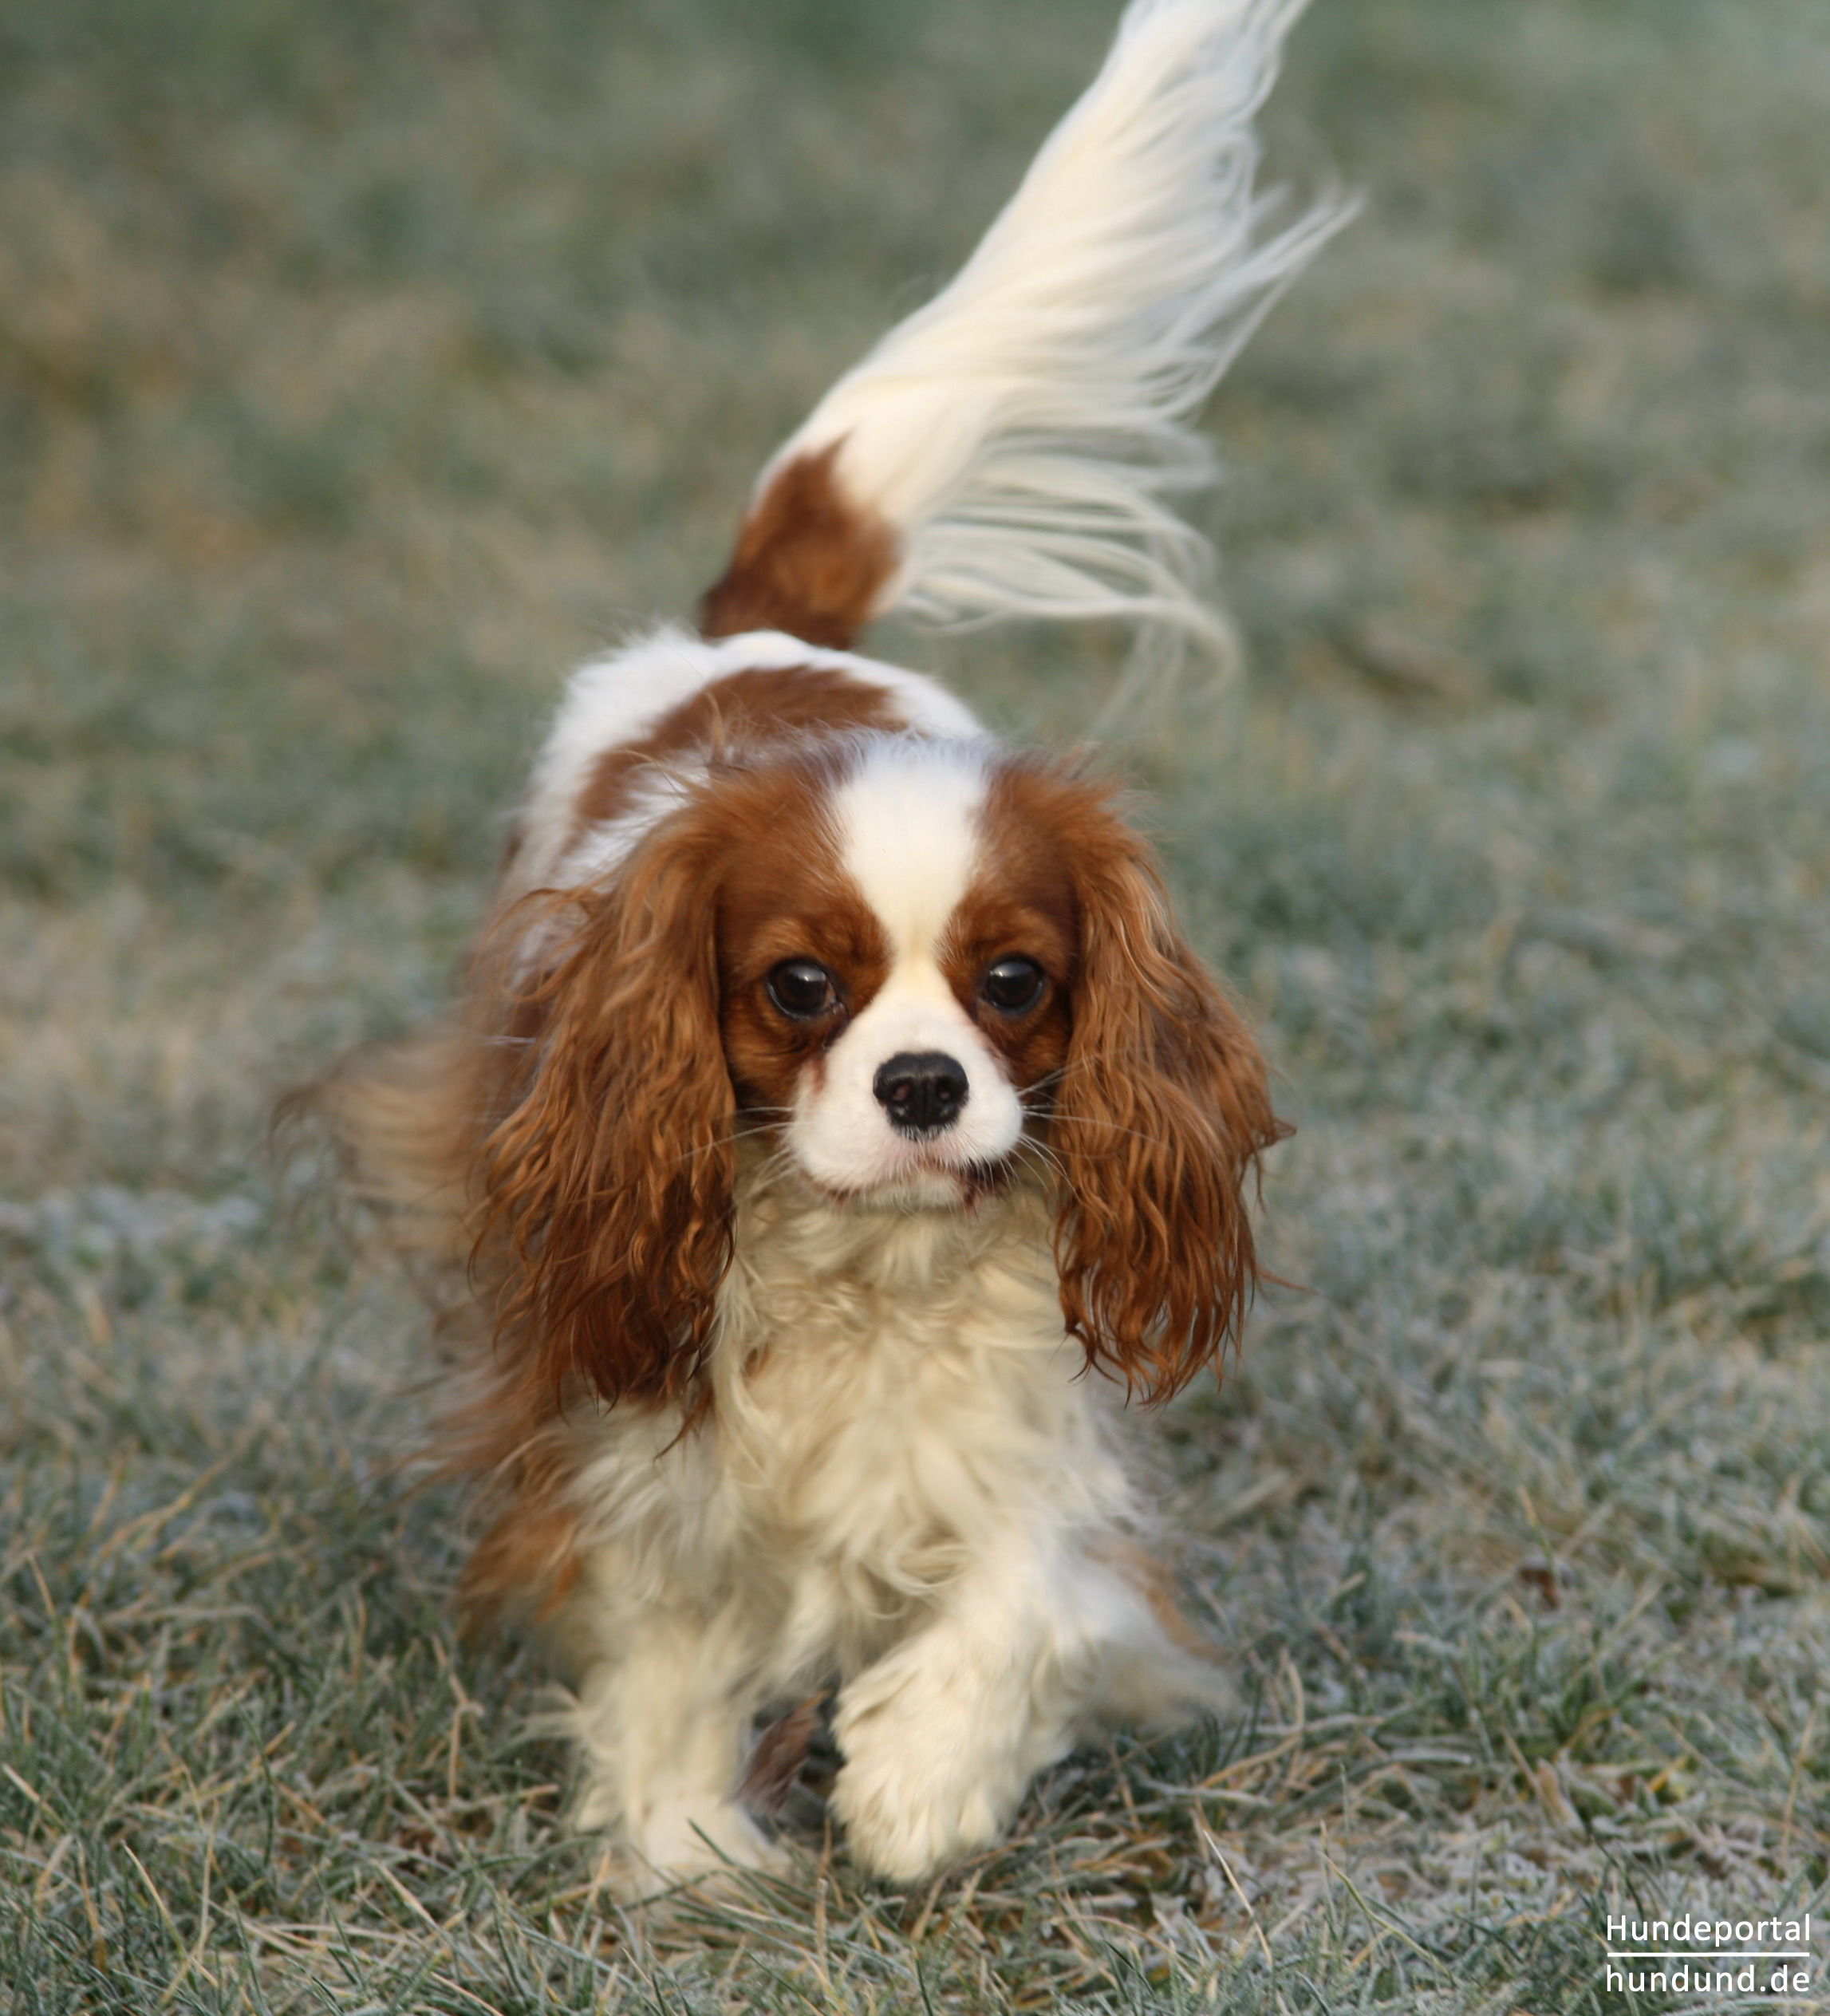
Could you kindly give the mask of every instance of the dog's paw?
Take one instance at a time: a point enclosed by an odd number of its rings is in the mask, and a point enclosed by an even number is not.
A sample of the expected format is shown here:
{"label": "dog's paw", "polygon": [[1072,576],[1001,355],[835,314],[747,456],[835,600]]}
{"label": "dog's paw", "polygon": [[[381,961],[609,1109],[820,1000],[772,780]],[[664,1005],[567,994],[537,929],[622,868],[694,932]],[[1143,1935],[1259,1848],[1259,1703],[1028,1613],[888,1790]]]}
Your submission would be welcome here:
{"label": "dog's paw", "polygon": [[662,1889],[735,1870],[776,1868],[784,1862],[783,1854],[742,1806],[732,1801],[703,1797],[659,1804],[644,1816],[639,1825],[625,1825],[622,1860],[626,1872],[618,1886],[630,1900],[650,1896]]}
{"label": "dog's paw", "polygon": [[830,1802],[845,1829],[852,1859],[874,1874],[902,1883],[916,1881],[993,1842],[1002,1830],[1003,1817],[980,1785],[960,1783],[958,1773],[933,1773],[903,1758],[874,1754],[868,1750],[846,1764],[836,1780]]}
{"label": "dog's paw", "polygon": [[850,1853],[863,1868],[894,1881],[912,1882],[996,1840],[1021,1796],[1027,1774],[1017,1762],[1016,1742],[1003,1742],[983,1693],[963,1675],[893,1676],[878,1668],[862,1675],[841,1700],[833,1732],[846,1761],[834,1783],[830,1804],[845,1827]]}

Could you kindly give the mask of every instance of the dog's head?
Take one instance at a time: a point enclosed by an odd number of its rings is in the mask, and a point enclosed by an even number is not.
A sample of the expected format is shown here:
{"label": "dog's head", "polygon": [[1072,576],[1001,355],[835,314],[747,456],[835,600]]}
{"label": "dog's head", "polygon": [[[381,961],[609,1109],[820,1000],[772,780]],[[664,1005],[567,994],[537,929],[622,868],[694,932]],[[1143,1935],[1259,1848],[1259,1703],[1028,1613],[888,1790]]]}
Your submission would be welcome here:
{"label": "dog's head", "polygon": [[503,1317],[530,1342],[541,1377],[610,1398],[687,1398],[703,1358],[730,1249],[739,1139],[767,1137],[770,1170],[839,1209],[968,1209],[1020,1175],[1052,1189],[1063,1316],[1090,1360],[1150,1398],[1174,1391],[1222,1347],[1255,1279],[1245,1189],[1256,1154],[1278,1137],[1261,1059],[1241,1022],[1175,929],[1146,848],[1114,812],[1107,789],[1059,765],[972,744],[885,734],[720,766],[642,838],[603,886],[566,896],[566,926],[510,999],[479,1164],[483,1237],[501,1257]]}

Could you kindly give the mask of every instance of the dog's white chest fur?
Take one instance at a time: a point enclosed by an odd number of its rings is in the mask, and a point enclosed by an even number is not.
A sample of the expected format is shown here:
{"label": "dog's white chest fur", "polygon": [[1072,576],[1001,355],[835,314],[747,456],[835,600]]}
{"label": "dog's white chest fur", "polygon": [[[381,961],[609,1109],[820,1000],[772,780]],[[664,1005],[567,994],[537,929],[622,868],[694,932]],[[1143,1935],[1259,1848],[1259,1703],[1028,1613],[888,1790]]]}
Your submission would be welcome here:
{"label": "dog's white chest fur", "polygon": [[[1083,1354],[1063,1334],[1043,1207],[1029,1195],[988,1198],[975,1214],[840,1209],[753,1194],[739,1211],[736,1260],[726,1285],[717,1345],[714,1418],[659,1454],[652,1426],[640,1434],[608,1417],[604,1449],[584,1475],[585,1490],[619,1530],[609,1551],[622,1573],[653,1547],[669,1568],[749,1612],[775,1612],[756,1686],[784,1694],[864,1663],[976,1555],[1023,1541],[1035,1526],[1106,1531],[1130,1510],[1131,1490],[1104,1416],[1109,1396],[1084,1375]],[[630,1466],[669,1474],[665,1493],[652,1493]],[[645,1500],[651,1517],[629,1524],[633,1497]]]}

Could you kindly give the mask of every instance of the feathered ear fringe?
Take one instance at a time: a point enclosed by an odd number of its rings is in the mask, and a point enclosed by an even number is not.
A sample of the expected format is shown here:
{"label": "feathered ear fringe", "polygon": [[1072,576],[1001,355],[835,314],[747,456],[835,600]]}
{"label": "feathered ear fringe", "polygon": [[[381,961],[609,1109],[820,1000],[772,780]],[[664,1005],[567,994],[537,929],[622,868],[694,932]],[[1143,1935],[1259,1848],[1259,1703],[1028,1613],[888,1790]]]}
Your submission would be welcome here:
{"label": "feathered ear fringe", "polygon": [[495,1312],[503,1349],[520,1356],[526,1377],[558,1397],[690,1402],[696,1396],[720,1285],[731,1258],[735,1107],[720,1042],[710,883],[697,834],[689,827],[654,834],[609,887],[566,899],[570,930],[526,972],[529,918],[518,905],[499,933],[498,996],[508,1004],[495,1033],[494,1075],[477,1161],[475,1269]]}
{"label": "feathered ear fringe", "polygon": [[1114,823],[1105,845],[1084,849],[1081,961],[1070,1051],[1055,1104],[1067,1123],[1051,1131],[1064,1184],[1055,1239],[1064,1317],[1089,1358],[1148,1401],[1167,1399],[1216,1358],[1242,1319],[1258,1278],[1247,1192],[1259,1154],[1289,1132],[1272,1111],[1264,1061],[1243,1022],[1173,925],[1162,890],[1141,842]]}
{"label": "feathered ear fringe", "polygon": [[1016,193],[950,286],[894,329],[833,389],[764,471],[751,518],[764,515],[775,487],[818,462],[864,524],[893,532],[900,564],[881,569],[870,615],[899,610],[933,621],[965,624],[1005,616],[1124,617],[1197,640],[1224,656],[1230,632],[1201,597],[1209,550],[1165,500],[1209,477],[1211,451],[1186,425],[1285,285],[1353,212],[1351,202],[1331,198],[1273,232],[1282,196],[1254,193],[1258,148],[1252,126],[1303,0],[1134,0],[1102,70],[1044,144]]}

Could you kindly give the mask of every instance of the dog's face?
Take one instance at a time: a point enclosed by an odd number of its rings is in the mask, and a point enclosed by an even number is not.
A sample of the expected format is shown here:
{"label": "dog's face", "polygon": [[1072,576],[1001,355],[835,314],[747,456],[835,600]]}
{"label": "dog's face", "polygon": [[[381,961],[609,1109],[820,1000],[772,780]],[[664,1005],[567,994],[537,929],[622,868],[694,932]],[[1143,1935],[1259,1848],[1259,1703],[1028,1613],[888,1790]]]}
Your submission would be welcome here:
{"label": "dog's face", "polygon": [[576,928],[515,1009],[519,1041],[483,1147],[484,1228],[507,1255],[506,1317],[546,1340],[550,1375],[617,1396],[680,1395],[705,1349],[730,1246],[737,1139],[763,1136],[775,1150],[759,1164],[832,1208],[967,1209],[1026,1166],[1053,1189],[1064,1323],[1094,1361],[1151,1395],[1173,1391],[1221,1347],[1254,1278],[1244,1185],[1256,1153],[1277,1137],[1257,1050],[1173,925],[1146,851],[1097,785],[1059,767],[974,744],[883,734],[723,767],[641,842],[607,889],[578,896]]}
{"label": "dog's face", "polygon": [[1026,1133],[1047,1111],[1068,1053],[1079,946],[1073,885],[1061,861],[1020,844],[1020,814],[992,751],[885,736],[862,746],[848,768],[786,819],[767,850],[729,862],[716,916],[723,1042],[738,1108],[753,1122],[777,1123],[788,1161],[826,1197],[952,1209],[1002,1178]]}

